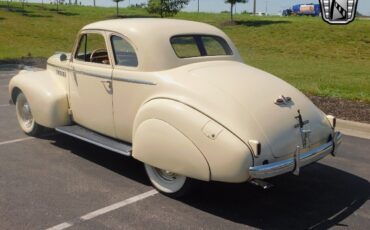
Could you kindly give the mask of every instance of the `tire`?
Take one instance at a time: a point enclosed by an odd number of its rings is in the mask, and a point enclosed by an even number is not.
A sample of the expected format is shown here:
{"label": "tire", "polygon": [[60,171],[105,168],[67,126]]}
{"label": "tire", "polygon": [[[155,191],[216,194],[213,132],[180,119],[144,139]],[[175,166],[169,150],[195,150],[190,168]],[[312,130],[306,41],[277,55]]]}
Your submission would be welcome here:
{"label": "tire", "polygon": [[164,170],[145,164],[144,164],[146,172],[153,186],[161,193],[165,195],[173,198],[177,198],[182,197],[188,195],[195,190],[197,184],[198,184],[196,180],[180,175]]}
{"label": "tire", "polygon": [[18,121],[19,124],[22,130],[28,135],[33,136],[37,136],[41,134],[43,130],[43,126],[37,124],[32,115],[31,109],[29,104],[25,96],[21,91],[17,96],[15,106],[16,104],[16,113]]}

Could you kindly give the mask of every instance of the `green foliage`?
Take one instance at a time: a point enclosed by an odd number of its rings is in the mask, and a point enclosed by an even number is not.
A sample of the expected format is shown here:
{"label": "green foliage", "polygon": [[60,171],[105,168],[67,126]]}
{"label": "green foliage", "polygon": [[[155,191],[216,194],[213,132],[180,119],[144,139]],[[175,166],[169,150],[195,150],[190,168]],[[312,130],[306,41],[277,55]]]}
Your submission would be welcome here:
{"label": "green foliage", "polygon": [[[235,24],[224,23],[229,20],[229,13],[198,13],[180,12],[175,18],[204,22],[219,27],[233,40],[243,59],[247,64],[259,68],[275,75],[290,83],[305,93],[320,96],[336,97],[370,102],[370,20],[359,18],[349,25],[343,26],[333,26],[326,23],[319,17],[257,17],[244,14],[234,14]],[[89,23],[111,18],[117,8],[92,7],[75,5],[60,5],[61,14],[54,11],[55,5],[45,4],[43,9],[40,4],[30,4],[26,7],[27,15],[22,14],[20,2],[10,3],[12,10],[7,10],[7,2],[0,1],[0,60],[16,59],[31,53],[33,57],[49,57],[56,51],[71,52],[78,32],[83,26]],[[126,8],[122,10],[128,17],[149,16],[145,9],[135,8]]]}
{"label": "green foliage", "polygon": [[176,15],[177,13],[189,3],[189,0],[149,0],[148,3],[148,7],[147,9],[149,13],[155,14],[159,14],[162,18],[164,17],[168,17]]}
{"label": "green foliage", "polygon": [[233,13],[234,7],[236,3],[246,3],[250,0],[225,0],[225,4],[226,3],[230,4],[230,16],[232,22],[233,20]]}

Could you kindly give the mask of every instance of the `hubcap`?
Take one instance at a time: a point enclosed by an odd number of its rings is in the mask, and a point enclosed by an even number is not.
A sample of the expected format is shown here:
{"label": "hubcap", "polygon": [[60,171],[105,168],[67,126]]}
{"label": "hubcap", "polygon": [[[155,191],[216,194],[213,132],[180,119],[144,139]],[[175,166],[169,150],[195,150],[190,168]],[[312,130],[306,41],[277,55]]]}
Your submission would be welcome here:
{"label": "hubcap", "polygon": [[28,127],[32,126],[33,120],[33,118],[30,107],[27,101],[25,99],[20,102],[21,103],[19,108],[19,112],[22,120],[23,120],[25,126]]}
{"label": "hubcap", "polygon": [[177,179],[178,175],[174,173],[167,170],[163,170],[161,169],[155,168],[155,172],[157,173],[159,177],[167,181],[173,181]]}

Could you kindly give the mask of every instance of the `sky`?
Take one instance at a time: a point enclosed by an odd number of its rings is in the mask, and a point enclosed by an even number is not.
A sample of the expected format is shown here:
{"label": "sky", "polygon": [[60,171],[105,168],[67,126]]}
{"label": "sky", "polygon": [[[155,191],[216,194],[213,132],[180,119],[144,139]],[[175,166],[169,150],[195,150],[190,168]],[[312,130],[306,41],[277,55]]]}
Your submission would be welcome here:
{"label": "sky", "polygon": [[[269,14],[281,14],[282,10],[289,8],[294,4],[309,3],[318,3],[318,0],[257,0],[257,12],[263,12],[267,11]],[[225,4],[223,0],[200,0],[200,11],[205,12],[218,12],[226,10],[229,10],[229,5]],[[370,0],[358,0],[358,11],[363,14],[370,15]],[[253,11],[253,0],[249,0],[248,4],[237,4],[236,9],[237,12],[246,11]],[[119,4],[121,7],[125,7],[129,4],[145,3],[148,0],[123,0],[125,1]],[[96,0],[96,4],[99,6],[113,6],[116,4],[111,0]],[[197,11],[197,0],[190,0],[189,5],[183,10],[188,11]],[[93,5],[93,0],[77,0],[84,5]],[[30,2],[41,2],[42,0],[27,0]],[[43,0],[45,2],[55,1],[53,0]],[[71,1],[74,2],[74,0]]]}

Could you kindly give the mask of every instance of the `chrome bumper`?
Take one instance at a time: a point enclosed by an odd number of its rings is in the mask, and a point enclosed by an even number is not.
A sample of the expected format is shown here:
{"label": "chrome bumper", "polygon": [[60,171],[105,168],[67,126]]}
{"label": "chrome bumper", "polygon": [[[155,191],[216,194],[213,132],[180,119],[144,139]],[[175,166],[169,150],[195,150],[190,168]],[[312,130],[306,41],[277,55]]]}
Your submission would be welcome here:
{"label": "chrome bumper", "polygon": [[250,167],[249,172],[251,179],[261,179],[268,178],[295,171],[299,168],[317,161],[325,157],[330,154],[334,154],[337,147],[341,144],[342,138],[342,134],[339,132],[335,132],[333,140],[325,144],[315,148],[307,152],[299,154],[295,157],[280,161],[268,164]]}

